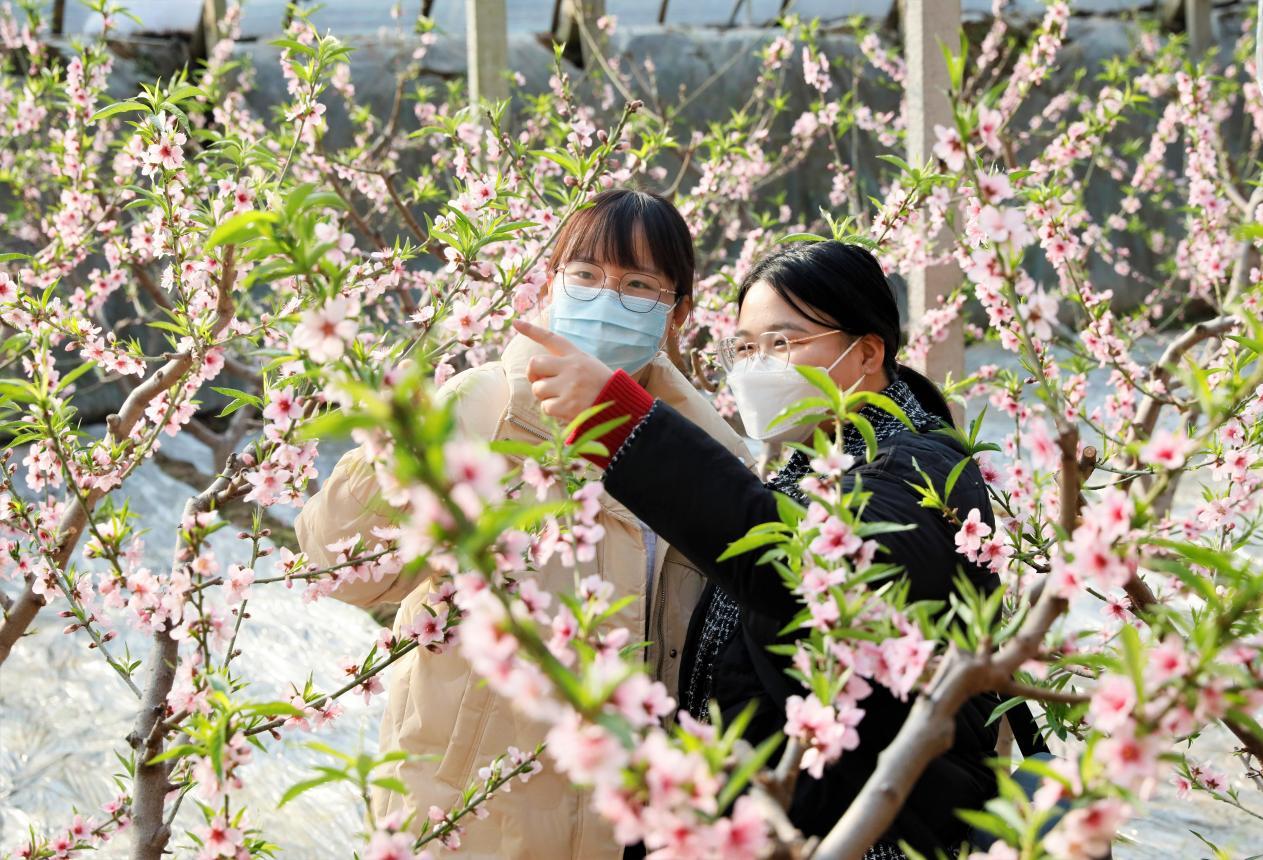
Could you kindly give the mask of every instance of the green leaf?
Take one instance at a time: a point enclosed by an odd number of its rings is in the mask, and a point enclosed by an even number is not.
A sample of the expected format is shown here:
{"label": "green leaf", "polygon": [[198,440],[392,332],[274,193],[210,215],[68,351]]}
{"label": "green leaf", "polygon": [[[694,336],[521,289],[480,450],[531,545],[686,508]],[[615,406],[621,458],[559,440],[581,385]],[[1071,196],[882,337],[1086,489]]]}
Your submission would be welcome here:
{"label": "green leaf", "polygon": [[731,543],[717,560],[721,562],[764,546],[775,543],[783,543],[786,539],[785,535],[777,533],[761,533],[759,534],[749,534]]}
{"label": "green leaf", "polygon": [[955,484],[963,471],[971,461],[972,458],[966,457],[959,462],[952,470],[946,479],[942,496],[945,502],[949,499]]}
{"label": "green leaf", "polygon": [[899,168],[902,172],[909,173],[914,169],[903,159],[893,154],[879,154],[877,158]]}
{"label": "green leaf", "polygon": [[1138,693],[1143,693],[1144,656],[1143,649],[1139,634],[1132,625],[1124,625],[1120,632],[1124,650],[1124,659],[1126,668],[1136,688]]}
{"label": "green leaf", "polygon": [[292,705],[285,702],[267,702],[247,706],[241,710],[261,716],[301,716],[303,711]]}
{"label": "green leaf", "polygon": [[172,102],[178,102],[205,95],[204,91],[193,85],[189,84],[185,84],[168,94],[168,100]]}
{"label": "green leaf", "polygon": [[289,802],[298,796],[312,789],[324,784],[338,780],[340,778],[335,776],[327,774],[323,776],[299,782],[289,788],[284,794],[278,803],[277,809],[285,806]]}
{"label": "green leaf", "polygon": [[393,777],[381,777],[371,780],[372,784],[386,789],[397,794],[403,795],[407,795],[409,791],[407,785],[397,778]]}
{"label": "green leaf", "polygon": [[94,123],[122,113],[138,111],[147,111],[151,109],[148,104],[134,100],[127,100],[104,107],[93,114],[89,121]]}
{"label": "green leaf", "polygon": [[275,213],[252,210],[237,214],[220,224],[211,234],[206,245],[207,249],[227,244],[238,244],[260,235],[263,224],[276,222],[277,218]]}
{"label": "green leaf", "polygon": [[490,450],[494,452],[505,456],[522,458],[539,456],[545,452],[541,448],[547,449],[547,444],[535,444],[512,440],[499,440],[489,443]]}
{"label": "green leaf", "polygon": [[232,388],[226,387],[216,387],[212,386],[212,390],[227,397],[237,400],[242,400],[250,403],[256,406],[262,406],[263,402],[261,397],[247,392]]}
{"label": "green leaf", "polygon": [[778,731],[766,739],[756,748],[754,752],[735,769],[718,796],[717,801],[719,811],[723,813],[736,798],[755,773],[761,770],[782,742],[784,736]]}
{"label": "green leaf", "polygon": [[1007,700],[993,709],[985,724],[989,726],[1000,719],[1005,713],[1021,704],[1025,701],[1022,697],[1014,697]]}
{"label": "green leaf", "polygon": [[153,758],[148,760],[147,764],[154,764],[176,758],[191,755],[200,755],[203,749],[194,745],[184,744],[171,747]]}

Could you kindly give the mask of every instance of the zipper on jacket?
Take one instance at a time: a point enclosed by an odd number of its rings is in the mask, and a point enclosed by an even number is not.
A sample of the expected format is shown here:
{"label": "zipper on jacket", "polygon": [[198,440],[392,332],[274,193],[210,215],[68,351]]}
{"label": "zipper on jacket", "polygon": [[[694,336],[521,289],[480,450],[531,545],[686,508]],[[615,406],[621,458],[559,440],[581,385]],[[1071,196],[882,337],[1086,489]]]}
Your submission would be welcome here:
{"label": "zipper on jacket", "polygon": [[507,415],[508,422],[524,430],[534,436],[542,440],[549,440],[551,437],[537,428],[524,422],[512,415]]}
{"label": "zipper on jacket", "polygon": [[656,614],[655,623],[656,642],[658,651],[655,669],[655,679],[661,681],[666,649],[666,644],[664,640],[664,620],[667,585],[666,581],[667,567],[664,553],[664,563],[656,578],[657,592],[653,603]]}

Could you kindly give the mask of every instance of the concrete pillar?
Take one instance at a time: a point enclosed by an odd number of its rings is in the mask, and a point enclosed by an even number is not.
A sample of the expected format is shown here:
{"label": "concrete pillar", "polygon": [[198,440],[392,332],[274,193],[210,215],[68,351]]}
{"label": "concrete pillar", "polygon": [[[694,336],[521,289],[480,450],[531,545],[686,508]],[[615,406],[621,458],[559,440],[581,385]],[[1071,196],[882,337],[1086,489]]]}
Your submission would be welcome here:
{"label": "concrete pillar", "polygon": [[[958,51],[961,20],[961,0],[906,0],[903,16],[908,117],[908,161],[919,167],[932,158],[935,125],[951,126],[953,122],[947,92],[949,85],[948,71],[940,43]],[[909,322],[914,326],[926,311],[938,306],[942,297],[951,292],[962,280],[962,272],[954,262],[908,272],[908,296]],[[922,369],[933,381],[942,382],[949,374],[957,381],[964,375],[964,343],[961,320],[956,320],[943,342],[933,344]]]}
{"label": "concrete pillar", "polygon": [[507,99],[509,92],[506,74],[508,69],[507,22],[505,0],[466,0],[467,62],[471,102],[477,102],[480,98],[492,101]]}
{"label": "concrete pillar", "polygon": [[596,20],[605,15],[606,5],[605,0],[557,0],[553,37],[554,41],[566,46],[566,57],[586,69],[590,67],[590,51],[582,36],[580,28],[580,19],[591,38],[603,50],[603,34],[596,28]]}
{"label": "concrete pillar", "polygon": [[202,13],[195,29],[190,47],[190,57],[195,60],[208,60],[213,47],[221,40],[220,23],[227,13],[226,0],[202,0]]}
{"label": "concrete pillar", "polygon": [[1185,23],[1188,40],[1190,58],[1196,62],[1204,58],[1206,54],[1213,44],[1212,25],[1212,0],[1184,0],[1184,9]]}
{"label": "concrete pillar", "polygon": [[1213,0],[1160,0],[1154,9],[1165,26],[1178,29],[1181,19],[1187,36],[1189,55],[1194,62],[1201,60],[1207,51],[1214,43],[1212,31],[1212,16]]}

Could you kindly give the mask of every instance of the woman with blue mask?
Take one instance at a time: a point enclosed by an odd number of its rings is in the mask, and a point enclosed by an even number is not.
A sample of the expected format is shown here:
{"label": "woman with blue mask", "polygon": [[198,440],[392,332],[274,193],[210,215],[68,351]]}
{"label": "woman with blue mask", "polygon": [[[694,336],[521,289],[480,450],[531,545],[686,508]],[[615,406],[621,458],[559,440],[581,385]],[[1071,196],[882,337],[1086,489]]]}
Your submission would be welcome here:
{"label": "woman with blue mask", "polygon": [[691,238],[681,215],[667,200],[650,193],[620,190],[599,195],[592,207],[579,213],[561,230],[549,262],[550,280],[545,311],[549,328],[608,366],[637,377],[672,340],[691,311],[694,258]]}
{"label": "woman with blue mask", "polygon": [[[612,368],[618,368],[683,414],[732,455],[752,459],[740,438],[664,354],[691,308],[695,256],[688,228],[673,204],[658,195],[630,190],[610,190],[596,196],[561,229],[548,265],[550,275],[537,320]],[[406,761],[392,763],[389,775],[407,785],[407,795],[378,790],[372,798],[375,815],[411,814],[414,828],[424,822],[430,807],[451,808],[481,767],[508,748],[532,749],[542,742],[549,727],[531,722],[488,688],[454,649],[438,655],[420,647],[403,658],[389,681],[389,700],[379,739],[380,749],[412,753]],[[579,577],[600,574],[621,596],[635,597],[610,622],[651,643],[645,655],[650,672],[678,699],[677,678],[689,620],[705,584],[697,568],[610,497],[602,493],[597,522],[605,530],[594,559],[577,564]],[[462,855],[480,860],[573,857],[618,860],[623,851],[602,819],[586,808],[590,799],[572,789],[544,758],[545,770],[488,806],[489,817],[462,836]],[[458,431],[470,439],[539,442],[551,437],[551,422],[541,413],[529,376],[530,368],[549,359],[547,351],[520,335],[510,341],[499,359],[457,374],[439,390],[439,399],[453,401]],[[371,548],[394,519],[380,495],[375,468],[361,448],[347,454],[298,516],[296,531],[302,550],[321,568],[337,563],[338,543],[359,533]],[[351,578],[338,583],[333,597],[361,606],[400,602],[396,631],[426,614],[426,596],[441,580],[425,571],[420,576],[388,575],[377,581]],[[540,588],[562,594],[573,592],[575,571],[555,557],[533,574]],[[552,498],[560,498],[565,489],[554,486]]]}

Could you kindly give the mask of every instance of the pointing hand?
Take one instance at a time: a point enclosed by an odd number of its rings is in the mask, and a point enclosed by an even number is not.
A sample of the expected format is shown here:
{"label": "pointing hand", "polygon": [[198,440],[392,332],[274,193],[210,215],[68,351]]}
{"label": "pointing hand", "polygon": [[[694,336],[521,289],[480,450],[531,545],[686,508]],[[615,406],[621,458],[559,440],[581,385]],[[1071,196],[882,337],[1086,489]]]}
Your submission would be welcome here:
{"label": "pointing hand", "polygon": [[548,355],[537,355],[528,360],[527,376],[531,383],[532,392],[540,403],[543,412],[566,425],[582,412],[595,404],[600,393],[613,374],[612,370],[597,359],[581,351],[564,337],[549,330],[517,318],[512,323],[516,331],[542,346],[548,351]]}

